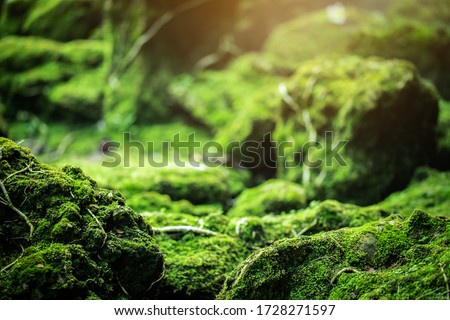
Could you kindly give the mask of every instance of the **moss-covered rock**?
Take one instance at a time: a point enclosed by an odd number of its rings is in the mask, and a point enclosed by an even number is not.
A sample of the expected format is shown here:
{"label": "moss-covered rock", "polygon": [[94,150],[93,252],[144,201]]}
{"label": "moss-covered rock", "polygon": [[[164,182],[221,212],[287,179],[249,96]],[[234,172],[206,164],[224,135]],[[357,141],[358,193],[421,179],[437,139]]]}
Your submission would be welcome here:
{"label": "moss-covered rock", "polygon": [[450,66],[450,28],[434,23],[420,22],[420,20],[413,19],[409,16],[405,18],[400,18],[397,16],[392,16],[391,22],[377,28],[370,28],[362,30],[358,35],[354,37],[348,47],[350,52],[364,56],[372,56],[374,55],[386,58],[395,58],[404,59],[410,61],[416,65],[423,76],[431,80],[436,86],[444,98],[450,98],[450,78],[449,74]]}
{"label": "moss-covered rock", "polygon": [[448,295],[449,253],[450,221],[444,218],[434,218],[421,211],[416,211],[409,219],[405,220],[399,218],[371,223],[361,227],[322,233],[314,236],[282,240],[253,254],[228,277],[218,299],[293,299],[298,300],[321,299],[446,299]]}
{"label": "moss-covered rock", "polygon": [[0,142],[0,181],[4,187],[0,195],[0,217],[3,222],[0,227],[2,238],[0,242],[2,275],[0,281],[0,294],[3,299],[20,298],[37,298],[54,299],[63,297],[67,299],[81,299],[92,298],[113,299],[127,297],[141,298],[149,295],[147,291],[161,276],[163,265],[162,254],[152,238],[151,228],[125,204],[124,198],[117,192],[100,188],[78,168],[67,166],[60,170],[40,163],[30,154],[29,150],[21,147],[9,140],[2,138]]}
{"label": "moss-covered rock", "polygon": [[235,203],[228,213],[229,217],[239,217],[258,216],[260,217],[270,213],[275,214],[279,214],[283,212],[289,212],[292,210],[298,210],[307,207],[307,195],[305,190],[299,185],[287,181],[279,180],[270,180],[257,187],[243,191],[236,200]]}
{"label": "moss-covered rock", "polygon": [[391,195],[382,202],[376,205],[390,212],[398,212],[405,215],[410,213],[416,208],[422,208],[431,214],[450,217],[450,172],[440,172],[427,168],[419,168],[416,172],[413,180],[406,189],[395,193]]}
{"label": "moss-covered rock", "polygon": [[[291,151],[302,152],[304,161],[298,162],[299,165],[286,169],[282,176],[308,184],[313,190],[316,198],[331,199],[362,204],[373,203],[397,189],[404,187],[412,176],[416,167],[426,163],[433,158],[435,150],[435,133],[438,111],[437,94],[431,85],[419,77],[413,65],[402,60],[382,60],[374,58],[364,59],[354,56],[339,58],[325,58],[313,60],[303,64],[287,85],[288,97],[293,98],[293,103],[284,105],[281,111],[283,115],[283,122],[277,126],[274,136],[277,141],[292,141],[294,146]],[[313,136],[320,143],[304,149]],[[295,161],[295,157],[291,156],[288,161]],[[289,146],[284,154],[289,154]]]}
{"label": "moss-covered rock", "polygon": [[[135,204],[145,211],[151,211],[152,207],[151,203],[146,207],[145,200],[146,192],[154,192],[170,196],[170,200],[177,201],[186,200],[195,205],[202,205],[217,204],[221,205],[227,211],[232,201],[232,197],[241,192],[245,186],[249,176],[246,172],[237,173],[225,168],[207,168],[200,170],[197,168],[168,167],[164,168],[154,168],[149,166],[141,168],[109,168],[97,166],[90,167],[86,167],[86,171],[97,179],[102,186],[119,190]],[[144,194],[143,201],[139,201],[139,194]]]}
{"label": "moss-covered rock", "polygon": [[334,21],[324,8],[304,15],[301,15],[276,27],[271,33],[264,47],[264,55],[273,66],[274,69],[288,74],[294,72],[302,62],[315,58],[322,55],[337,54],[344,54],[348,52],[347,49],[354,36],[363,29],[371,27],[375,29],[382,23],[384,18],[378,13],[353,7],[343,8],[344,13],[341,21]]}
{"label": "moss-covered rock", "polygon": [[101,1],[72,1],[50,0],[22,0],[18,1],[9,1],[4,4],[2,8],[2,17],[1,22],[2,33],[9,34],[38,36],[60,41],[68,41],[76,39],[88,38],[96,27],[100,26],[102,11],[102,6]]}
{"label": "moss-covered rock", "polygon": [[102,64],[106,50],[105,42],[91,40],[79,40],[66,43],[61,43],[46,39],[34,37],[28,37],[9,36],[0,40],[0,68],[1,72],[0,81],[1,86],[0,93],[8,109],[8,114],[14,115],[21,110],[27,110],[44,117],[73,118],[80,120],[98,120],[101,116],[100,93],[104,85]]}

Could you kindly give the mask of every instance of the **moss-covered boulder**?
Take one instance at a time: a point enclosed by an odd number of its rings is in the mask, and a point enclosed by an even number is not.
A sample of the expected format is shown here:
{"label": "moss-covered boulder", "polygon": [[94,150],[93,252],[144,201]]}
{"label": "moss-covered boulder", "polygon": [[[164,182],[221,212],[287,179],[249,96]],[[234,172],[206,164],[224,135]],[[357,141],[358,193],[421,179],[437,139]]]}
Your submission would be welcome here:
{"label": "moss-covered boulder", "polygon": [[100,24],[102,16],[102,1],[72,1],[50,0],[21,0],[19,1],[8,1],[3,4],[2,11],[2,17],[0,24],[3,33],[7,34],[39,36],[59,41],[68,41],[78,39],[88,38]]}
{"label": "moss-covered boulder", "polygon": [[127,206],[122,196],[117,192],[99,188],[94,181],[84,175],[80,169],[68,166],[61,170],[39,163],[28,150],[6,139],[0,138],[0,221],[0,232],[2,236],[0,243],[1,259],[0,295],[2,299],[60,299],[83,299],[90,298],[113,299],[129,297],[134,298],[145,298],[161,276],[163,268],[163,257],[152,236],[151,228]]}
{"label": "moss-covered boulder", "polygon": [[423,76],[431,80],[436,86],[444,98],[450,98],[450,78],[449,74],[450,56],[450,28],[438,24],[423,22],[410,17],[400,18],[394,15],[389,22],[377,28],[370,28],[362,30],[358,35],[354,37],[348,47],[349,52],[365,56],[372,56],[374,55],[386,58],[395,58],[404,59],[410,61],[416,65]]}
{"label": "moss-covered boulder", "polygon": [[0,96],[7,107],[8,114],[14,115],[22,109],[47,118],[54,117],[61,119],[77,119],[77,121],[96,120],[100,119],[102,114],[101,101],[101,96],[104,84],[104,74],[102,64],[107,47],[104,42],[93,40],[78,40],[67,43],[61,43],[46,39],[34,37],[9,36],[0,40]]}
{"label": "moss-covered boulder", "polygon": [[375,29],[382,24],[384,19],[382,15],[363,9],[352,7],[342,7],[342,11],[332,15],[327,10],[323,9],[311,12],[307,14],[301,15],[276,27],[271,33],[264,46],[264,55],[278,72],[290,73],[295,71],[302,62],[322,55],[337,54],[344,54],[348,52],[347,49],[354,36],[363,29],[371,27]]}
{"label": "moss-covered boulder", "polygon": [[[413,174],[416,167],[426,163],[433,158],[435,150],[435,134],[438,111],[437,94],[431,85],[418,76],[416,69],[412,64],[399,60],[382,60],[375,58],[364,59],[354,56],[338,58],[325,58],[313,60],[303,64],[288,83],[285,98],[287,102],[281,109],[282,121],[275,130],[274,136],[277,141],[292,141],[293,148],[285,148],[283,153],[289,155],[289,150],[303,154],[303,160],[298,162],[296,167],[295,157],[287,157],[293,168],[288,168],[281,175],[310,186],[314,191],[315,197],[333,199],[360,204],[375,202],[395,190],[406,186]],[[307,143],[315,139],[318,144]]]}
{"label": "moss-covered boulder", "polygon": [[228,216],[233,217],[263,216],[267,214],[279,214],[283,212],[289,212],[292,210],[298,210],[307,207],[307,195],[305,189],[301,186],[287,181],[279,180],[270,180],[257,187],[243,191],[236,200],[235,203],[228,213]]}
{"label": "moss-covered boulder", "polygon": [[405,220],[399,218],[371,223],[361,227],[322,233],[314,236],[282,240],[253,254],[228,277],[218,299],[287,299],[304,300],[315,299],[319,300],[334,299],[446,299],[448,295],[448,277],[450,273],[450,266],[448,262],[450,258],[449,242],[450,232],[450,221],[444,218],[434,217],[418,210],[409,219]]}
{"label": "moss-covered boulder", "polygon": [[[292,77],[266,93],[271,97],[262,105],[245,99],[238,114],[243,121],[231,120],[219,129],[216,138],[225,145],[231,145],[235,140],[242,142],[240,152],[241,156],[245,153],[246,143],[260,141],[259,148],[252,151],[262,169],[285,179],[301,183],[310,191],[311,199],[332,199],[360,204],[376,203],[391,192],[405,187],[411,178],[415,168],[432,160],[435,152],[435,134],[438,111],[438,97],[433,87],[419,76],[415,67],[406,61],[350,56],[334,56],[314,59],[303,63]],[[260,160],[264,157],[271,159],[277,158],[276,171],[270,162]],[[258,167],[250,163],[253,170]],[[273,150],[277,150],[277,154],[273,155]]]}
{"label": "moss-covered boulder", "polygon": [[[185,200],[194,205],[213,205],[217,204],[228,210],[233,197],[240,193],[245,187],[249,178],[249,173],[242,171],[235,171],[225,168],[206,168],[200,169],[191,167],[187,168],[173,166],[162,168],[156,168],[149,166],[138,168],[134,167],[130,168],[111,168],[96,166],[85,167],[87,172],[95,177],[102,186],[119,190],[141,211],[152,211],[155,207],[150,201],[164,202],[166,200],[154,194],[157,193],[169,196],[171,201],[180,201]],[[176,203],[167,203],[160,208],[180,205],[189,211],[187,202]],[[184,210],[182,212],[191,213]]]}

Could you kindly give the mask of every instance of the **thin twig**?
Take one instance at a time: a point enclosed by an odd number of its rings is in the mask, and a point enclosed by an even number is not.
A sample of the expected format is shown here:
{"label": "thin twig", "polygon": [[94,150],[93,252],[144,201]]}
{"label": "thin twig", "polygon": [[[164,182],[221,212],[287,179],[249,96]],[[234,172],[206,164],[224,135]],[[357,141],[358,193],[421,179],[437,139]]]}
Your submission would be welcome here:
{"label": "thin twig", "polygon": [[163,265],[163,270],[160,277],[156,280],[154,282],[153,281],[149,287],[146,291],[147,292],[149,292],[155,284],[159,282],[164,278],[165,274],[165,268]]}
{"label": "thin twig", "polygon": [[23,254],[23,251],[16,260],[15,260],[11,263],[0,270],[0,273],[2,273],[11,267],[15,264],[22,258]]}
{"label": "thin twig", "polygon": [[186,3],[171,11],[167,12],[160,17],[151,25],[149,29],[138,38],[133,45],[126,55],[123,61],[121,70],[126,70],[137,57],[144,45],[157,35],[160,30],[166,25],[173,20],[176,16],[199,6],[212,0],[194,0]]}
{"label": "thin twig", "polygon": [[447,291],[447,299],[450,300],[450,287],[447,275],[446,276],[444,268],[442,264],[440,264],[440,270],[442,274],[446,285]]}
{"label": "thin twig", "polygon": [[107,234],[102,225],[98,219],[92,212],[90,209],[87,209],[88,213],[92,216],[98,225],[101,230],[104,234],[105,235],[102,246],[101,246],[102,248],[105,244],[107,239]]}
{"label": "thin twig", "polygon": [[0,182],[0,188],[2,191],[5,197],[4,199],[0,197],[0,203],[8,207],[18,214],[19,216],[23,218],[29,227],[30,229],[30,239],[32,238],[34,231],[34,227],[33,225],[26,215],[13,205],[13,204],[5,187],[3,182]]}
{"label": "thin twig", "polygon": [[318,220],[317,218],[311,223],[313,224],[311,224],[300,231],[297,235],[297,236],[301,236],[303,235],[318,224]]}
{"label": "thin twig", "polygon": [[215,236],[219,233],[212,231],[208,230],[190,226],[168,226],[170,227],[156,228],[152,228],[155,233],[186,233],[193,232],[191,233],[206,235],[211,236]]}
{"label": "thin twig", "polygon": [[332,279],[330,282],[331,284],[335,284],[334,283],[339,276],[343,273],[349,272],[356,273],[360,273],[360,271],[356,269],[349,267],[345,268],[344,268],[338,272],[337,273]]}

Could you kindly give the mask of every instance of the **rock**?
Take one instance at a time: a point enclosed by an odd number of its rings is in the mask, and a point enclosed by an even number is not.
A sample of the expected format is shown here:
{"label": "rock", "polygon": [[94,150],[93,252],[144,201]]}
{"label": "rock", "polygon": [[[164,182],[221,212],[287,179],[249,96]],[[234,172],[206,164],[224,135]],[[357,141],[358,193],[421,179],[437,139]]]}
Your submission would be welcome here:
{"label": "rock", "polygon": [[[229,120],[218,132],[215,138],[225,146],[237,141],[241,142],[241,159],[246,142],[263,141],[265,136],[271,138],[252,153],[258,165],[249,163],[253,171],[265,171],[270,175],[300,183],[307,189],[310,200],[331,199],[363,205],[376,203],[392,192],[405,187],[409,182],[416,167],[427,163],[435,156],[435,133],[438,110],[438,97],[432,86],[421,78],[412,64],[399,60],[384,60],[376,58],[362,58],[355,56],[320,57],[303,63],[292,77],[279,85],[279,92],[264,90],[268,97],[263,105],[256,103],[250,98],[241,102],[240,121]],[[264,157],[277,160],[275,171],[271,162],[261,161]],[[246,97],[251,97],[250,91]]]}
{"label": "rock", "polygon": [[422,76],[432,81],[436,86],[443,97],[449,99],[450,97],[450,78],[449,74],[450,56],[450,28],[439,24],[420,22],[420,20],[411,20],[411,16],[400,18],[394,15],[389,22],[377,28],[370,28],[362,30],[358,35],[354,37],[348,47],[348,51],[357,54],[364,56],[372,56],[374,55],[386,58],[396,58],[408,60],[416,65]]}
{"label": "rock", "polygon": [[[107,299],[130,298],[142,298],[149,295],[149,290],[161,276],[163,269],[163,257],[152,236],[152,229],[128,207],[120,193],[100,188],[78,168],[66,166],[61,170],[39,163],[30,153],[28,149],[21,147],[9,140],[1,138],[0,180],[4,185],[6,193],[2,192],[0,196],[0,219],[5,222],[0,226],[1,235],[0,248],[3,254],[0,263],[2,275],[0,281],[0,295],[2,299],[81,299],[94,298]],[[19,210],[27,219],[20,217]]]}
{"label": "rock", "polygon": [[301,209],[307,207],[307,196],[306,192],[302,186],[287,181],[279,180],[270,180],[257,187],[243,191],[236,200],[235,204],[228,213],[228,216],[233,217],[245,217],[254,216],[261,217],[267,214],[279,214],[284,212],[288,212]]}
{"label": "rock", "polygon": [[400,299],[404,300],[419,299],[446,299],[448,295],[448,285],[447,278],[450,271],[449,261],[450,253],[448,246],[450,234],[450,221],[444,218],[432,217],[418,209],[409,219],[405,220],[397,218],[368,224],[361,227],[322,233],[315,236],[281,240],[273,245],[255,252],[228,277],[217,299],[300,300],[355,299]]}
{"label": "rock", "polygon": [[9,36],[0,40],[0,68],[2,72],[0,78],[0,97],[8,97],[7,113],[13,117],[18,111],[24,110],[46,118],[71,119],[75,118],[79,121],[96,121],[100,119],[102,114],[101,105],[101,96],[104,80],[104,73],[101,67],[105,53],[105,44],[100,41],[90,40],[79,40],[66,43],[61,43],[46,39],[34,37],[28,37]]}
{"label": "rock", "polygon": [[294,72],[302,62],[324,55],[348,53],[348,47],[355,36],[362,30],[366,28],[371,29],[376,29],[384,23],[384,18],[380,13],[376,13],[363,9],[351,7],[344,7],[344,11],[343,20],[339,22],[332,19],[325,9],[317,10],[294,18],[277,26],[271,33],[264,46],[263,53],[267,60],[272,64],[274,69],[287,74]]}
{"label": "rock", "polygon": [[6,3],[2,9],[4,17],[1,24],[2,30],[8,34],[24,35],[44,37],[50,39],[58,41],[68,41],[78,39],[88,38],[96,28],[100,26],[102,19],[102,6],[101,1],[76,1],[42,0],[38,1],[28,0],[23,0],[19,1],[10,1]]}
{"label": "rock", "polygon": [[[320,58],[303,64],[287,85],[287,95],[293,99],[292,105],[286,104],[281,109],[282,121],[275,129],[274,136],[277,141],[292,141],[294,147],[284,149],[285,155],[291,151],[302,152],[303,161],[297,163],[301,165],[296,168],[294,157],[287,158],[292,168],[287,168],[282,176],[301,182],[312,189],[313,199],[331,199],[363,205],[377,202],[390,193],[406,186],[413,174],[416,167],[427,163],[433,158],[435,150],[435,134],[438,110],[437,94],[431,85],[419,77],[413,65],[402,60],[382,60],[375,58],[364,59],[354,56],[337,58]],[[315,138],[318,144],[307,143]]]}

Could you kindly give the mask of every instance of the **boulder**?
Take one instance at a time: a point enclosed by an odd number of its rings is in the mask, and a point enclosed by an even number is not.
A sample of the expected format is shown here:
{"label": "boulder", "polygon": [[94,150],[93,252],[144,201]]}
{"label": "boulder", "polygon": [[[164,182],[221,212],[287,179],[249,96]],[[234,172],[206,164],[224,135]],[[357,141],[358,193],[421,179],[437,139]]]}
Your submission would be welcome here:
{"label": "boulder", "polygon": [[0,286],[0,298],[5,299],[81,299],[94,298],[107,299],[130,298],[143,298],[149,295],[163,272],[163,256],[154,240],[151,227],[126,204],[122,195],[118,192],[99,188],[96,183],[88,177],[78,168],[66,166],[61,170],[39,163],[28,150],[4,138],[0,138],[0,181],[1,185],[0,204],[1,234],[0,249],[3,254],[0,260],[1,273]]}
{"label": "boulder", "polygon": [[348,228],[307,237],[281,240],[270,246],[255,252],[228,277],[217,299],[297,300],[358,299],[382,299],[393,300],[432,299],[448,299],[448,282],[450,251],[448,246],[450,234],[450,220],[438,217],[433,217],[417,209],[407,220],[393,218],[368,224],[358,228]]}
{"label": "boulder", "polygon": [[61,43],[46,39],[34,37],[9,36],[0,40],[0,68],[1,72],[0,81],[1,86],[0,95],[5,102],[7,109],[7,114],[14,116],[19,111],[27,111],[45,118],[70,119],[80,121],[95,121],[100,119],[102,114],[101,97],[104,84],[104,73],[102,67],[105,51],[105,44],[100,41],[92,40],[79,40],[66,43]]}
{"label": "boulder", "polygon": [[7,34],[26,35],[43,37],[58,41],[67,41],[86,38],[90,37],[95,29],[100,26],[102,19],[102,2],[97,0],[93,1],[72,1],[50,0],[22,0],[18,1],[9,1],[4,4],[2,10],[3,18],[1,24],[2,30]]}

